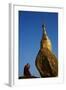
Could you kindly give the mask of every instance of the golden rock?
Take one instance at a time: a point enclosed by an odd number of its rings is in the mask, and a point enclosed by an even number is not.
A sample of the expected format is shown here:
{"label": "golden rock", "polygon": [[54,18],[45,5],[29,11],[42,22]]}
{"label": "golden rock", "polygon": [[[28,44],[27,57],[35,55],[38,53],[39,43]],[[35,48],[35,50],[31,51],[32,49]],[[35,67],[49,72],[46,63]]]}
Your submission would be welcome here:
{"label": "golden rock", "polygon": [[52,47],[51,42],[47,35],[45,25],[42,25],[43,33],[41,42],[40,49],[37,56],[35,62],[35,66],[36,64],[37,69],[39,72],[40,73],[41,77],[54,77],[58,76],[58,61],[55,55],[54,55],[52,51]]}

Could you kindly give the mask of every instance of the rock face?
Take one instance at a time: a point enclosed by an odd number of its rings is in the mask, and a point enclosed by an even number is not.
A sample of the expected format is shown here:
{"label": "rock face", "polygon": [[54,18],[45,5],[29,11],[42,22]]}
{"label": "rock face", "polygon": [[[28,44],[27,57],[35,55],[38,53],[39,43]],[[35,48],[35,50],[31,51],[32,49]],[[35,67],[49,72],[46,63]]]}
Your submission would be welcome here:
{"label": "rock face", "polygon": [[32,75],[29,69],[30,69],[30,64],[28,62],[24,67],[24,73],[23,71],[24,76],[19,76],[19,79],[24,79],[35,78],[39,78],[37,77]]}
{"label": "rock face", "polygon": [[31,74],[29,70],[30,69],[30,65],[28,64],[27,63],[24,67],[24,77],[28,78],[31,77]]}
{"label": "rock face", "polygon": [[43,30],[43,34],[41,42],[40,49],[37,56],[35,62],[35,66],[36,64],[37,69],[39,72],[42,78],[43,77],[54,77],[58,76],[58,61],[56,57],[53,53],[52,50],[51,43],[48,37],[45,29],[45,25],[42,25]]}
{"label": "rock face", "polygon": [[43,77],[53,77],[58,75],[58,61],[54,54],[53,53],[49,51],[50,50],[45,48],[44,50],[39,50],[38,54],[36,58],[36,62],[35,63],[38,70],[42,78]]}

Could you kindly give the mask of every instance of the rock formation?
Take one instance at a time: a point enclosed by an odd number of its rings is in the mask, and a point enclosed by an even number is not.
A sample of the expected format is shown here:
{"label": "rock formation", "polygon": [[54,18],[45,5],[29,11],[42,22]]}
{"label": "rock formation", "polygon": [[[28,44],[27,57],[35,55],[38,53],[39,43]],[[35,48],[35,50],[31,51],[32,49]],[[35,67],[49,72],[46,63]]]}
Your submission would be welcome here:
{"label": "rock formation", "polygon": [[31,74],[29,70],[30,69],[30,65],[28,64],[27,63],[24,67],[24,77],[28,78],[31,77]]}
{"label": "rock formation", "polygon": [[51,41],[49,39],[46,32],[46,28],[44,24],[42,26],[43,33],[41,42],[40,47],[40,49],[37,56],[35,62],[35,66],[36,64],[37,69],[39,72],[40,73],[41,77],[54,77],[58,76],[58,61],[55,55],[53,54],[52,49]]}

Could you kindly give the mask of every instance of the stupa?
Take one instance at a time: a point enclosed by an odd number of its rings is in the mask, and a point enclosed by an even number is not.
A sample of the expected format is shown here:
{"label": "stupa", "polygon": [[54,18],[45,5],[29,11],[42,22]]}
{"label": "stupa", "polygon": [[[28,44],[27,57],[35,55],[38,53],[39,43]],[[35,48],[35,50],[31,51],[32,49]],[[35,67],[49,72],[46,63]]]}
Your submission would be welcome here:
{"label": "stupa", "polygon": [[42,26],[42,38],[40,44],[40,48],[38,53],[36,57],[35,63],[36,67],[39,72],[41,77],[54,77],[58,76],[58,61],[56,57],[52,51],[52,45],[50,39],[49,39],[46,31],[46,27],[44,23]]}

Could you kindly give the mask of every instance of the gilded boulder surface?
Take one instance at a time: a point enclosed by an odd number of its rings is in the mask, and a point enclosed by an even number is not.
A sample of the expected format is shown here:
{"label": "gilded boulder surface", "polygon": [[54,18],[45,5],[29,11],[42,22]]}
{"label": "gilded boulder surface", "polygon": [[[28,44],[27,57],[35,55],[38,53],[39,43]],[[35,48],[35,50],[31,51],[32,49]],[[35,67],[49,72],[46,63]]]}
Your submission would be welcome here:
{"label": "gilded boulder surface", "polygon": [[41,77],[54,77],[58,76],[58,61],[55,55],[53,54],[52,49],[52,45],[50,40],[47,35],[45,25],[42,25],[43,32],[42,39],[40,44],[40,48],[38,53],[36,57],[35,63],[36,67],[39,72]]}

